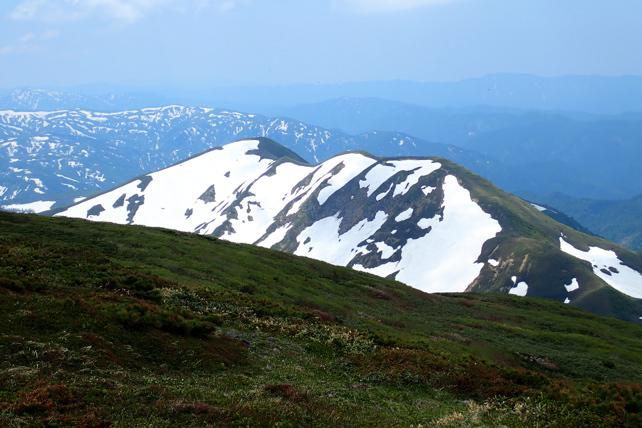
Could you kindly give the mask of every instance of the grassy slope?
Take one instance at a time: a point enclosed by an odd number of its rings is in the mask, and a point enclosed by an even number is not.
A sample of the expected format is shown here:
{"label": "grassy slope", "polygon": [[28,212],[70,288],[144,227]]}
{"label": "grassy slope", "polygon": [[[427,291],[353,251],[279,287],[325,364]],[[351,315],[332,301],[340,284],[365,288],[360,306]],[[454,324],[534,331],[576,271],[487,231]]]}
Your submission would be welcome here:
{"label": "grassy slope", "polygon": [[596,316],[549,301],[498,295],[427,295],[400,284],[315,261],[263,249],[162,230],[0,213],[0,426],[51,424],[184,426],[209,424],[296,425],[364,425],[407,426],[414,424],[453,426],[487,424],[558,426],[607,424],[637,426],[642,420],[642,327]]}

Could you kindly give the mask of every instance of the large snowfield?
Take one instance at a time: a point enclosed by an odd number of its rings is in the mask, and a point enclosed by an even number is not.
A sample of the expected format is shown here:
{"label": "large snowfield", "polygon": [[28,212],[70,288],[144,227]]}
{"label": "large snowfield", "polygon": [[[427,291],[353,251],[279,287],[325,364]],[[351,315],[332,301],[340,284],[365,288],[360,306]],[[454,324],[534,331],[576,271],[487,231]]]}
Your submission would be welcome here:
{"label": "large snowfield", "polygon": [[[419,216],[412,205],[412,199],[403,197],[424,178],[440,169],[442,165],[428,159],[412,159],[383,162],[362,153],[349,153],[334,157],[316,166],[269,159],[258,154],[259,140],[243,140],[203,154],[173,166],[134,180],[118,188],[79,203],[57,215],[118,223],[162,227],[207,234],[217,233],[221,238],[235,242],[258,244],[269,248],[283,241],[293,227],[293,223],[283,222],[274,228],[277,217],[295,216],[314,200],[320,207],[329,202],[334,194],[355,180],[357,184],[354,188],[379,201],[394,197],[396,211],[388,213],[382,210],[364,218],[349,229],[342,231],[343,214],[339,208],[331,215],[318,219],[294,236],[295,254],[314,258],[338,265],[352,265],[357,269],[383,276],[395,275],[396,279],[425,291],[464,291],[479,274],[484,264],[476,262],[483,244],[502,230],[499,223],[472,201],[469,193],[454,176],[448,174],[443,183],[443,214],[428,219]],[[421,234],[394,247],[379,239],[372,238],[385,224],[409,223]],[[368,268],[352,262],[355,257],[365,255],[376,252],[381,262],[378,266]],[[423,197],[429,198],[435,188],[423,185],[421,189]]]}

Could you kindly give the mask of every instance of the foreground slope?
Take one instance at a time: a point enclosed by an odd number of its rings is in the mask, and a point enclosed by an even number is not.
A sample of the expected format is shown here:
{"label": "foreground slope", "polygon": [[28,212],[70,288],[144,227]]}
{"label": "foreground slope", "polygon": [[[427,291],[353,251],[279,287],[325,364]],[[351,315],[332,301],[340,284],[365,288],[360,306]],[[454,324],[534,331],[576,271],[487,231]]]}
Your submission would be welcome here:
{"label": "foreground slope", "polygon": [[280,252],[164,230],[0,213],[0,425],[167,426],[239,425],[398,426],[638,426],[642,421],[642,329],[635,325],[597,316],[550,301],[497,295],[429,295],[396,282]]}
{"label": "foreground slope", "polygon": [[549,298],[631,321],[638,321],[642,315],[642,257],[599,239],[582,234],[549,218],[532,205],[499,190],[483,179],[444,159],[412,158],[379,159],[364,153],[352,152],[337,156],[317,165],[306,164],[295,154],[270,139],[239,141],[204,153],[174,166],[135,179],[126,184],[61,211],[57,215],[118,223],[163,227],[219,237],[230,241],[254,244],[309,257],[395,279],[427,292],[493,291]]}

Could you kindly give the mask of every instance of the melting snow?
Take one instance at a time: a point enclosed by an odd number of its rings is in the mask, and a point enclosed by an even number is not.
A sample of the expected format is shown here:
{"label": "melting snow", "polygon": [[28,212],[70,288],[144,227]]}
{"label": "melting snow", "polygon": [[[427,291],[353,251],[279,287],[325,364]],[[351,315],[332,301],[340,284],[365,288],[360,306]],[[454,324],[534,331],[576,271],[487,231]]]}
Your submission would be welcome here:
{"label": "melting snow", "polygon": [[433,192],[435,189],[436,191],[436,187],[426,186],[422,186],[422,192],[427,196]]}
{"label": "melting snow", "polygon": [[377,195],[376,197],[376,201],[379,201],[384,198],[389,194],[392,189],[394,185],[392,184],[391,184],[388,189],[384,192]]}
{"label": "melting snow", "polygon": [[26,213],[41,213],[50,210],[56,202],[54,201],[38,201],[24,204],[17,204],[5,205],[1,207],[6,210],[11,211]]}
{"label": "melting snow", "polygon": [[395,279],[427,292],[463,292],[479,275],[484,263],[476,263],[483,244],[502,230],[500,224],[471,200],[469,191],[462,187],[454,176],[448,174],[444,181],[443,220],[439,221],[437,217],[431,219],[432,230],[422,237],[408,240],[407,244],[402,248],[400,261],[383,264],[374,268],[367,268],[357,264],[353,268],[382,276],[398,272]]}
{"label": "melting snow", "polygon": [[[439,163],[423,159],[425,160],[405,160],[391,161],[384,163],[380,163],[374,166],[359,183],[360,187],[368,189],[367,193],[368,197],[378,190],[382,185],[396,174],[403,171],[412,171],[404,181],[396,185],[394,195],[404,194],[413,186],[418,182],[421,177],[428,175],[442,167]],[[383,196],[379,195],[376,200],[382,199],[389,190]]]}
{"label": "melting snow", "polygon": [[491,266],[496,267],[499,265],[499,261],[498,261],[494,259],[489,259],[488,262]]}
{"label": "melting snow", "polygon": [[569,292],[569,293],[578,289],[579,289],[579,284],[576,278],[573,278],[570,284],[563,286],[565,287],[567,292]]}
{"label": "melting snow", "polygon": [[378,250],[378,251],[382,253],[381,258],[385,260],[389,258],[395,253],[396,249],[390,246],[384,242],[377,242],[375,244]]}
{"label": "melting snow", "polygon": [[372,220],[365,219],[343,234],[339,234],[339,228],[342,220],[338,214],[320,220],[303,230],[297,238],[299,245],[294,254],[297,255],[310,257],[337,265],[347,265],[357,253],[359,244],[378,231],[385,222],[388,216],[382,211],[378,211]]}
{"label": "melting snow", "polygon": [[522,281],[523,282],[520,282],[513,288],[509,291],[509,294],[523,297],[527,295],[528,290],[528,286],[527,283]]}
{"label": "melting snow", "polygon": [[391,162],[397,167],[404,170],[414,170],[402,183],[398,183],[392,196],[403,195],[409,191],[419,180],[421,178],[432,173],[440,168],[441,164],[424,160],[402,160]]}
{"label": "melting snow", "polygon": [[402,222],[407,220],[411,218],[414,211],[412,207],[411,207],[401,213],[395,217],[395,221],[398,222]]}
{"label": "melting snow", "polygon": [[595,275],[617,290],[634,298],[642,298],[642,274],[623,264],[614,251],[606,250],[596,247],[589,247],[589,251],[583,251],[574,247],[560,236],[560,247],[562,251],[579,259],[587,261],[591,263]]}

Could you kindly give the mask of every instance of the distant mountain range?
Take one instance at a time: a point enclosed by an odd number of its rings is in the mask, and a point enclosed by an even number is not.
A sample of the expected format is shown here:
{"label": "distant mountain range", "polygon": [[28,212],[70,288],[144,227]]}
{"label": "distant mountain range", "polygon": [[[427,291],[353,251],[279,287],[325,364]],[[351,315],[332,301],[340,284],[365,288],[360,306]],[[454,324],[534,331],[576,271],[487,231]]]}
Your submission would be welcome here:
{"label": "distant mountain range", "polygon": [[375,153],[393,153],[397,155],[412,155],[420,152],[449,158],[482,171],[497,170],[491,160],[485,156],[450,145],[430,143],[399,133],[373,131],[353,136],[337,130],[329,130],[294,120],[267,117],[230,111],[178,106],[167,106],[111,113],[104,113],[81,110],[64,110],[49,112],[26,112],[0,111],[0,204],[18,208],[22,205],[45,201],[57,202],[59,206],[71,203],[77,198],[90,196],[132,177],[153,170],[165,167],[208,149],[236,139],[258,136],[274,138],[300,153],[309,161],[324,160],[335,154],[348,150],[365,150]]}
{"label": "distant mountain range", "polygon": [[269,139],[239,141],[204,153],[165,169],[138,177],[109,191],[59,211],[55,215],[118,223],[161,227],[213,236],[236,242],[254,244],[320,260],[395,279],[427,292],[490,291],[549,298],[596,312],[638,322],[642,312],[642,257],[600,239],[586,235],[553,220],[531,204],[501,191],[483,179],[444,159],[412,158],[381,159],[362,153],[341,154],[318,164],[309,164],[293,152]]}
{"label": "distant mountain range", "polygon": [[[31,89],[0,90],[0,107],[13,109],[0,112],[0,204],[15,209],[43,211],[57,202],[59,207],[113,186],[132,176],[167,166],[207,149],[240,138],[259,136],[273,138],[299,153],[308,161],[321,161],[347,150],[365,150],[380,156],[441,156],[452,160],[478,173],[503,188],[529,200],[539,201],[557,212],[571,215],[589,230],[633,248],[642,249],[635,203],[617,203],[618,216],[605,214],[608,202],[582,203],[577,211],[567,200],[625,201],[642,195],[642,180],[638,171],[642,153],[642,113],[602,115],[564,111],[548,112],[484,106],[470,107],[431,107],[374,98],[345,98],[287,107],[261,104],[257,109],[267,115],[242,113],[234,110],[187,107],[172,105],[155,108],[137,107],[179,99],[211,101],[231,96],[234,89],[188,94],[169,90],[160,96],[151,92],[93,88],[73,92]],[[555,83],[566,82],[565,92],[591,82],[593,88],[577,96],[594,96],[599,91],[617,95],[616,87],[622,85],[635,95],[636,78],[543,79],[542,89]],[[350,94],[391,95],[394,85],[390,82],[327,87],[326,98],[340,88]],[[498,88],[512,87],[511,78],[495,76],[477,80],[477,84],[494,82]],[[284,100],[266,88],[256,93],[256,105],[269,93],[274,104]],[[314,92],[322,87],[308,87],[297,100],[315,100]],[[436,86],[443,87],[475,86],[470,81]],[[514,82],[532,82],[538,80],[527,76],[514,76]],[[233,104],[246,105],[240,95]],[[622,102],[621,109],[636,107]],[[556,195],[568,195],[566,202]],[[402,87],[411,83],[396,82]],[[618,93],[623,101],[629,97]]]}
{"label": "distant mountain range", "polygon": [[642,112],[642,76],[578,76],[544,77],[522,74],[495,74],[482,77],[450,82],[383,81],[336,84],[309,84],[270,86],[223,86],[188,88],[184,87],[119,87],[103,85],[87,86],[54,90],[37,90],[26,88],[0,90],[0,109],[15,109],[27,111],[58,109],[80,109],[116,111],[126,109],[137,109],[153,105],[177,104],[214,106],[240,110],[260,112],[263,108],[282,107],[321,102],[335,98],[376,98],[437,108],[467,108],[471,106],[486,106],[496,108],[581,112],[599,114],[614,114],[632,112]]}
{"label": "distant mountain range", "polygon": [[394,130],[412,135],[424,140],[450,144],[485,155],[511,173],[503,175],[491,170],[486,176],[485,171],[476,170],[504,188],[525,196],[561,193],[592,199],[626,199],[642,194],[642,175],[638,172],[642,157],[642,114],[625,114],[613,116],[599,116],[575,113],[562,113],[527,111],[483,107],[454,109],[437,109],[377,99],[343,99],[282,109],[275,109],[273,113],[332,129],[338,128],[350,133],[359,133],[366,129],[386,131]]}

